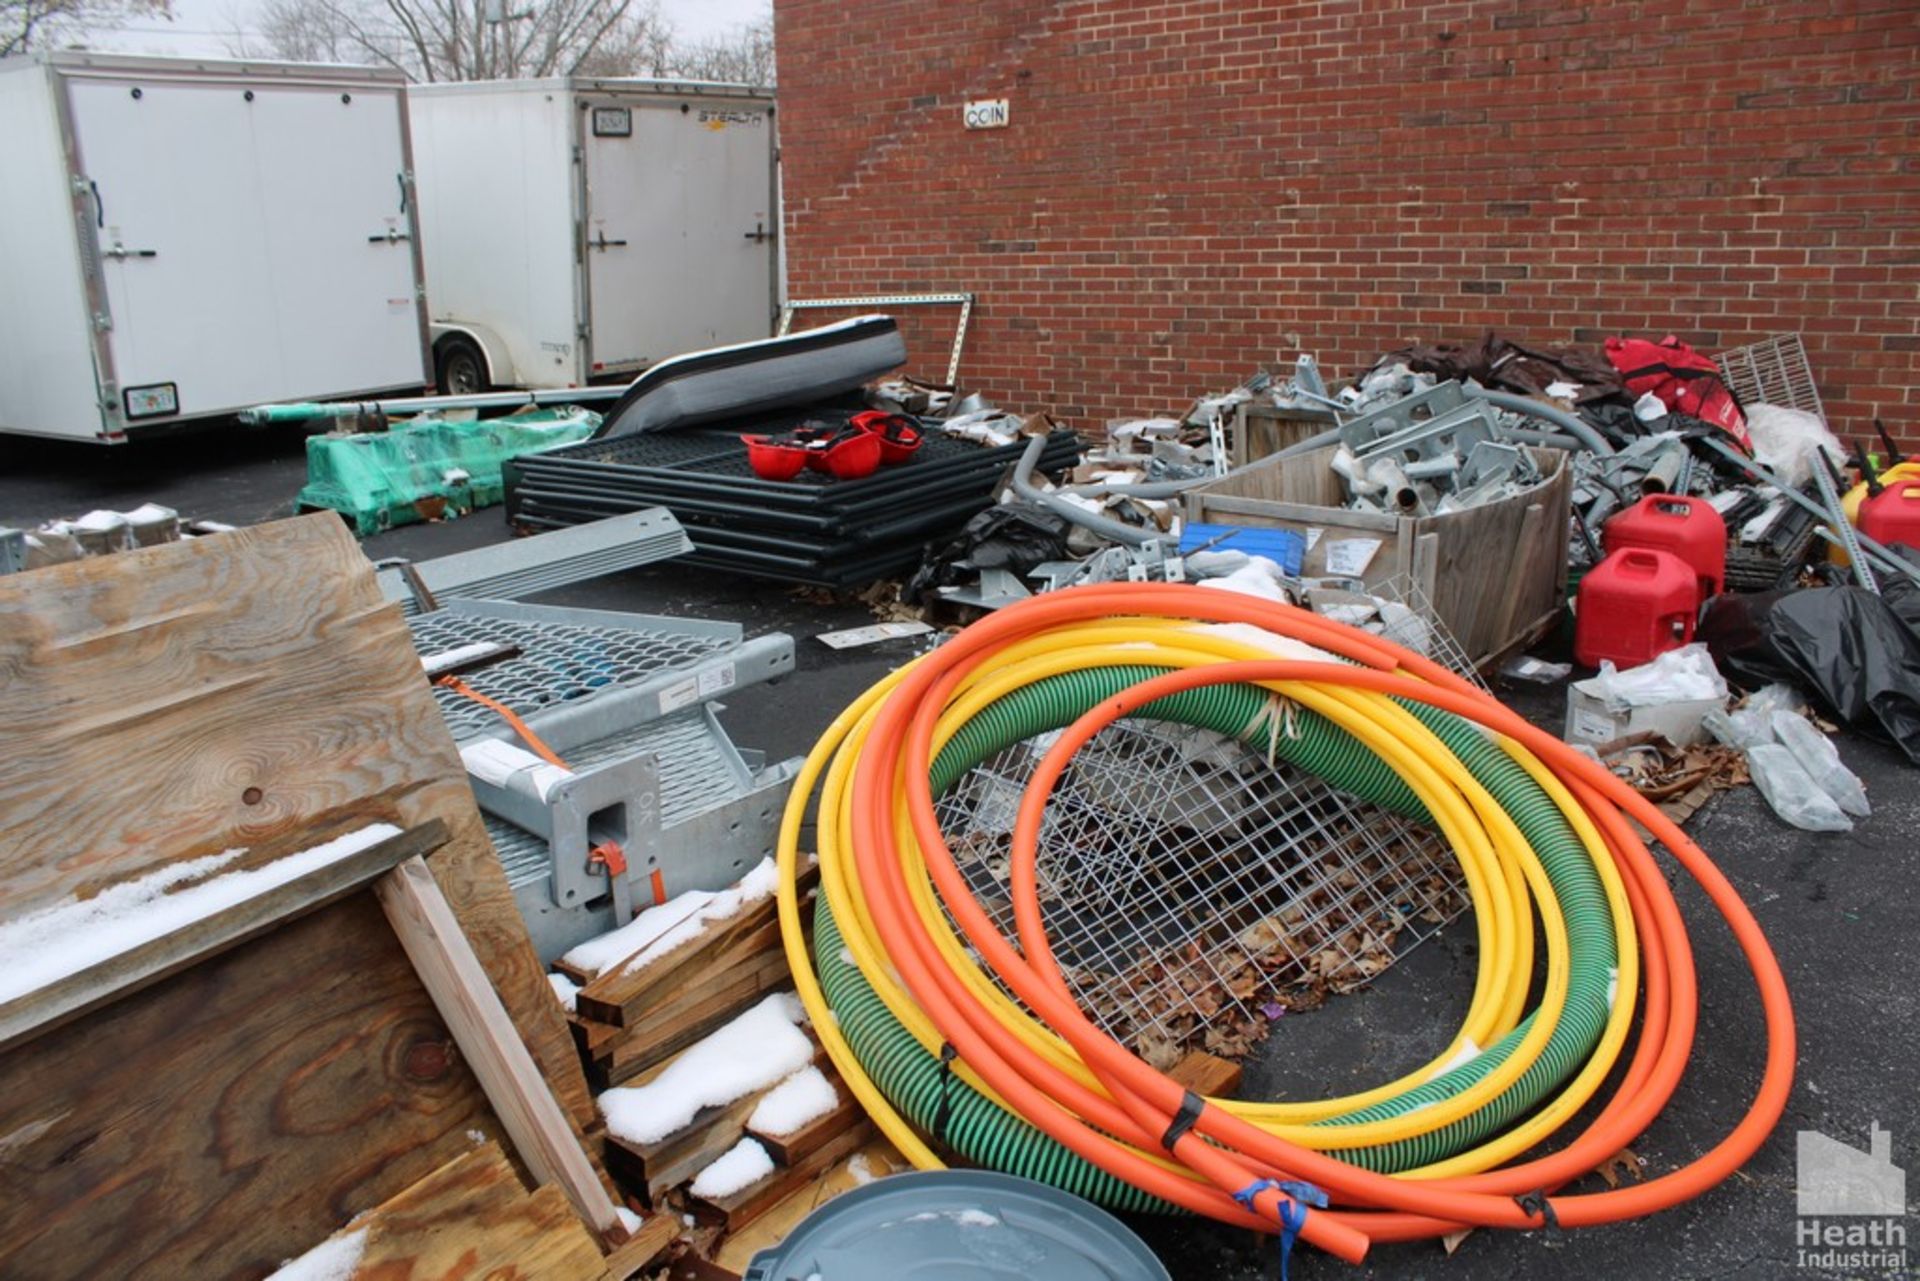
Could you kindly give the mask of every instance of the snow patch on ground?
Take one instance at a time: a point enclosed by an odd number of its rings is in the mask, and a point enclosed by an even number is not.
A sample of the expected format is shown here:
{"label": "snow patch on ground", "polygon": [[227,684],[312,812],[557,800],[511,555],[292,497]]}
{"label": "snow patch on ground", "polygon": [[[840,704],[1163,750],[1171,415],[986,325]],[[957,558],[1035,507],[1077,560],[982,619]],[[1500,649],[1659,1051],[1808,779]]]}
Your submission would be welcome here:
{"label": "snow patch on ground", "polygon": [[624,973],[636,970],[700,935],[708,925],[731,918],[748,907],[770,897],[778,887],[777,869],[772,859],[767,857],[731,888],[717,892],[691,891],[674,897],[639,914],[625,926],[585,942],[566,953],[563,958],[569,965],[597,977],[619,965]]}
{"label": "snow patch on ground", "polygon": [[817,1067],[809,1066],[789,1077],[761,1098],[749,1118],[747,1128],[758,1133],[783,1136],[792,1134],[811,1122],[832,1112],[839,1102],[839,1097],[833,1085]]}
{"label": "snow patch on ground", "polygon": [[547,978],[557,998],[568,1012],[575,1012],[577,1008],[577,999],[581,988],[564,974],[550,973]]}
{"label": "snow patch on ground", "polygon": [[857,1186],[864,1186],[877,1178],[865,1153],[857,1153],[847,1161],[847,1172]]}
{"label": "snow patch on ground", "polygon": [[368,1229],[361,1229],[332,1237],[298,1257],[288,1261],[279,1269],[270,1275],[267,1281],[347,1281],[354,1276],[367,1245]]}
{"label": "snow patch on ground", "polygon": [[[0,924],[0,1003],[13,1000],[260,895],[400,833],[399,828],[381,822],[256,869],[213,875],[246,853],[243,848],[179,862],[108,888],[87,900],[70,899]],[[177,886],[189,881],[201,882],[170,893]]]}
{"label": "snow patch on ground", "polygon": [[617,1219],[630,1236],[638,1232],[644,1221],[642,1216],[625,1206],[615,1206],[615,1212]]}
{"label": "snow patch on ground", "polygon": [[710,1199],[725,1198],[746,1189],[772,1173],[775,1165],[763,1146],[751,1138],[743,1138],[732,1148],[700,1171],[692,1183],[690,1190],[694,1196]]}
{"label": "snow patch on ground", "polygon": [[724,1105],[770,1086],[810,1063],[814,1044],[796,1025],[803,1014],[798,999],[788,992],[769,997],[678,1056],[655,1079],[639,1087],[615,1087],[598,1096],[597,1103],[611,1135],[631,1143],[651,1144],[685,1127],[703,1107]]}

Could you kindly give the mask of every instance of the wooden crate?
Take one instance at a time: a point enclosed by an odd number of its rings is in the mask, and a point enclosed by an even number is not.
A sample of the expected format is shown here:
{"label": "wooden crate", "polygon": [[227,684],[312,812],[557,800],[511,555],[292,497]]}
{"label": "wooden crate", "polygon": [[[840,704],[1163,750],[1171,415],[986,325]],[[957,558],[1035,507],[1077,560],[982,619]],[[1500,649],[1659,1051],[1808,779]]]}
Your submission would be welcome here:
{"label": "wooden crate", "polygon": [[1230,464],[1236,468],[1255,462],[1337,425],[1338,420],[1331,410],[1290,407],[1286,408],[1250,401],[1237,406],[1231,439]]}
{"label": "wooden crate", "polygon": [[1288,458],[1256,462],[1184,495],[1185,517],[1190,522],[1323,531],[1306,555],[1302,572],[1309,577],[1325,575],[1327,548],[1335,541],[1355,539],[1380,542],[1362,577],[1371,588],[1400,577],[1418,588],[1477,668],[1484,668],[1524,644],[1557,618],[1565,597],[1570,516],[1571,471],[1561,450],[1534,449],[1544,480],[1510,498],[1453,514],[1416,518],[1344,509],[1345,485],[1330,467],[1332,447]]}

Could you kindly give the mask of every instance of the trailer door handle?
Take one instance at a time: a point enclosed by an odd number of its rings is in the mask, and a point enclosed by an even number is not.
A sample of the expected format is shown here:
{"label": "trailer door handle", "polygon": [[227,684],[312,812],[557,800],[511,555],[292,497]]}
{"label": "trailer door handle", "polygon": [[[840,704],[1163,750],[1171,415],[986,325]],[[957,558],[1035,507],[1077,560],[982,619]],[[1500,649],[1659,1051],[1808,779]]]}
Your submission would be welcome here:
{"label": "trailer door handle", "polygon": [[124,260],[130,258],[152,259],[157,257],[157,251],[150,249],[129,249],[120,242],[116,241],[112,246],[103,251],[104,256],[117,260]]}
{"label": "trailer door handle", "polygon": [[625,239],[608,240],[603,230],[601,230],[594,241],[589,242],[591,246],[602,251],[611,248],[627,246],[629,242]]}
{"label": "trailer door handle", "polygon": [[410,240],[410,234],[389,228],[385,233],[371,235],[367,238],[369,244],[379,244],[383,243],[392,244]]}
{"label": "trailer door handle", "polygon": [[774,233],[765,229],[763,221],[757,221],[755,229],[749,232],[743,233],[743,238],[759,244],[773,238]]}

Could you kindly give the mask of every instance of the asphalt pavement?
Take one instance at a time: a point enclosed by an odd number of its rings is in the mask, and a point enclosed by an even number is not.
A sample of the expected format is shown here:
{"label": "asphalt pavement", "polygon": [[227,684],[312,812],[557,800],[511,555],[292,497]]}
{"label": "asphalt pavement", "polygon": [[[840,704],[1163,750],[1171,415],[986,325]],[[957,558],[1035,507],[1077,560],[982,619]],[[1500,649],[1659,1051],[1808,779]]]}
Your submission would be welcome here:
{"label": "asphalt pavement", "polygon": [[[1796,1259],[1796,1131],[1816,1130],[1864,1150],[1872,1124],[1891,1131],[1894,1165],[1911,1169],[1920,1150],[1920,995],[1920,778],[1891,748],[1848,734],[1837,740],[1844,761],[1863,778],[1876,812],[1849,835],[1799,833],[1775,819],[1752,787],[1720,794],[1689,822],[1688,832],[1719,864],[1756,913],[1785,969],[1799,1026],[1799,1070],[1785,1118],[1751,1162],[1711,1193],[1652,1218],[1572,1232],[1472,1232],[1450,1256],[1434,1243],[1378,1247],[1362,1267],[1297,1250],[1290,1275],[1303,1281],[1356,1277],[1507,1278],[1785,1278],[1916,1275],[1913,1246],[1904,1273],[1803,1268]],[[0,439],[0,526],[157,501],[190,516],[247,524],[288,514],[305,472],[298,435],[228,430],[142,445],[110,448]],[[814,640],[819,633],[872,621],[863,607],[813,605],[780,585],[665,564],[577,585],[539,598],[556,603],[740,621],[751,634],[784,630],[796,640],[794,675],[735,695],[723,717],[736,743],[777,756],[800,754],[858,692],[916,651],[913,640],[837,652]],[[1247,1095],[1314,1097],[1388,1079],[1425,1061],[1446,1041],[1464,1009],[1476,959],[1472,926],[1462,919],[1365,989],[1281,1021],[1247,1067]],[[1689,927],[1702,993],[1698,1035],[1685,1082],[1649,1130],[1631,1145],[1652,1178],[1677,1168],[1722,1138],[1752,1096],[1764,1052],[1758,1001],[1735,943],[1693,883],[1662,855]],[[1134,1220],[1179,1281],[1246,1281],[1278,1275],[1273,1239],[1190,1221]],[[403,528],[367,541],[368,555],[424,558],[507,537],[497,508],[444,524]],[[1527,688],[1500,691],[1535,722],[1559,730],[1565,692]],[[1604,1187],[1593,1175],[1568,1191]],[[1920,1228],[1909,1199],[1907,1229]]]}

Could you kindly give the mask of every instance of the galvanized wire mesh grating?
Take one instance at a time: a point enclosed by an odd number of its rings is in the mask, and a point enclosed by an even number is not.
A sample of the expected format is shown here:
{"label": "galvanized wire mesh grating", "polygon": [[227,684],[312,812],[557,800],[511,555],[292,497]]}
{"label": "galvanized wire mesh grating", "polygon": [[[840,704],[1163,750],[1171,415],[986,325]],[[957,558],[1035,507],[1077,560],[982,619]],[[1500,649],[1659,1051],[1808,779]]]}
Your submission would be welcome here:
{"label": "galvanized wire mesh grating", "polygon": [[[482,642],[518,646],[520,654],[461,676],[472,689],[505,704],[524,716],[548,707],[584,698],[606,687],[631,683],[685,665],[729,647],[732,642],[720,635],[701,635],[638,627],[612,628],[548,622],[534,623],[447,610],[408,619],[417,652],[426,657]],[[434,695],[454,739],[461,741],[499,729],[498,714],[452,691],[435,686]]]}
{"label": "galvanized wire mesh grating", "polygon": [[1438,620],[1427,596],[1410,574],[1399,574],[1369,589],[1373,594],[1407,607],[1412,617],[1384,623],[1376,632],[1384,638],[1414,650],[1486,691],[1491,691],[1450,629]]}
{"label": "galvanized wire mesh grating", "polygon": [[[1237,1055],[1258,1040],[1270,1018],[1372,979],[1466,908],[1458,866],[1439,836],[1212,731],[1128,719],[1108,728],[1082,749],[1054,792],[1041,834],[1040,893],[1049,939],[1081,1005],[1100,1026],[1151,1058],[1173,1059],[1186,1047]],[[1010,938],[1015,933],[1008,882],[1011,826],[1024,784],[1051,740],[1046,736],[1006,749],[968,774],[937,806],[943,830],[962,871],[990,916]]]}
{"label": "galvanized wire mesh grating", "polygon": [[1715,358],[1727,385],[1743,405],[1762,403],[1784,406],[1808,412],[1825,421],[1824,411],[1801,334],[1782,334],[1748,345],[1727,350]]}

